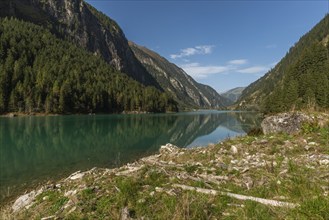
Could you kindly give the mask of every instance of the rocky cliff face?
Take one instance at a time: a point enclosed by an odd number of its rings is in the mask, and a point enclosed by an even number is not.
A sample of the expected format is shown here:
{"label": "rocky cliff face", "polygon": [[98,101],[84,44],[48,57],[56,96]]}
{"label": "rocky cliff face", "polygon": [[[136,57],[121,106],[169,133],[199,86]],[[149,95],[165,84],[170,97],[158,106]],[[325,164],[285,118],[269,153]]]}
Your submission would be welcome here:
{"label": "rocky cliff face", "polygon": [[136,56],[149,72],[153,76],[163,89],[169,93],[181,104],[186,107],[193,107],[218,108],[226,106],[228,104],[227,100],[219,95],[215,90],[208,86],[204,85],[198,83],[183,70],[170,62],[156,53],[144,47],[139,46],[132,42],[129,42],[131,48]]}
{"label": "rocky cliff face", "polygon": [[158,85],[151,75],[144,68],[135,57],[130,48],[127,40],[123,32],[117,24],[112,20],[92,7],[82,0],[10,0],[0,2],[0,17],[13,16],[33,23],[40,24],[52,30],[52,32],[61,37],[71,41],[97,55],[101,56],[116,69],[127,74],[138,81],[146,85],[153,85],[160,89]]}

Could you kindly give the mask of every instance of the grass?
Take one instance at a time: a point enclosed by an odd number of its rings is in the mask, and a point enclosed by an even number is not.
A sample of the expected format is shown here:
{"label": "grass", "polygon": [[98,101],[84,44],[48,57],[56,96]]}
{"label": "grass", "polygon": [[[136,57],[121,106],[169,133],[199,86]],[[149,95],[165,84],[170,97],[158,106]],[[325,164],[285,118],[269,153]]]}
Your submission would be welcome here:
{"label": "grass", "polygon": [[[229,140],[207,148],[199,148],[191,150],[182,149],[177,153],[170,153],[159,155],[156,159],[168,165],[162,166],[145,162],[136,162],[135,166],[142,163],[143,168],[127,176],[119,176],[115,174],[125,168],[119,168],[110,172],[100,169],[85,175],[80,181],[61,181],[61,189],[49,189],[37,197],[35,203],[30,210],[19,213],[18,219],[39,219],[46,216],[55,215],[59,218],[72,219],[121,219],[123,210],[127,210],[130,218],[143,219],[329,219],[329,189],[328,185],[329,177],[329,169],[327,165],[321,165],[318,160],[329,153],[329,126],[319,127],[309,127],[304,128],[301,134],[295,135],[278,134],[274,135],[261,135],[247,136]],[[295,209],[268,206],[250,201],[242,201],[220,195],[207,195],[192,191],[186,191],[171,187],[174,183],[232,193],[300,204]],[[202,177],[207,175],[228,177],[228,180],[218,180],[214,182]],[[64,196],[67,191],[77,190],[76,195]],[[233,154],[230,149],[233,144],[239,152]],[[1,215],[7,217],[10,213],[2,211]],[[305,149],[305,145],[312,145],[310,149]]]}

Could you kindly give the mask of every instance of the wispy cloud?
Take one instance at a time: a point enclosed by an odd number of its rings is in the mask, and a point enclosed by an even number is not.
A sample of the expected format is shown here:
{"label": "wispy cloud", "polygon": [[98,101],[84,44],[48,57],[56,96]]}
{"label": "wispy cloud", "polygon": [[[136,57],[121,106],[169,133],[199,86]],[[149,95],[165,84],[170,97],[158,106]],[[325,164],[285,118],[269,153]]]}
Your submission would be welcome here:
{"label": "wispy cloud", "polygon": [[198,63],[190,63],[188,64],[181,65],[181,66],[184,70],[186,72],[191,76],[196,79],[206,78],[208,76],[214,74],[224,73],[229,71],[233,68],[229,66],[205,65],[201,65]]}
{"label": "wispy cloud", "polygon": [[268,49],[273,49],[277,48],[277,45],[275,44],[268,44],[270,45],[266,45],[265,48]]}
{"label": "wispy cloud", "polygon": [[264,73],[269,70],[269,67],[267,66],[254,66],[250,67],[242,69],[237,70],[237,72],[242,73],[253,74],[260,73]]}
{"label": "wispy cloud", "polygon": [[216,74],[234,74],[238,73],[255,75],[260,77],[272,68],[273,68],[276,62],[270,63],[272,64],[262,65],[256,65],[243,68],[241,68],[241,65],[244,65],[249,63],[247,59],[235,59],[226,62],[226,65],[204,65],[197,62],[186,63],[184,64],[179,65],[184,71],[195,79],[204,79]]}
{"label": "wispy cloud", "polygon": [[246,64],[249,62],[245,59],[238,59],[234,60],[230,60],[228,63],[232,65],[241,65]]}
{"label": "wispy cloud", "polygon": [[180,50],[180,53],[176,54],[172,54],[171,53],[170,58],[174,59],[187,57],[195,55],[200,55],[211,54],[213,50],[214,46],[215,45],[199,45],[201,46],[197,46],[183,49]]}

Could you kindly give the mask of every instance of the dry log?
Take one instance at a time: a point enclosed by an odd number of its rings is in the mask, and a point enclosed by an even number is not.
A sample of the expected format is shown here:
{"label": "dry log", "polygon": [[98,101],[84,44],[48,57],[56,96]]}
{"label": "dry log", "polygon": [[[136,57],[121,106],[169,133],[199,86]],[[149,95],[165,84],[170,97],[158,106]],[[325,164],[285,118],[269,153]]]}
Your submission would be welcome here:
{"label": "dry log", "polygon": [[128,167],[128,169],[120,172],[116,173],[117,176],[126,176],[134,172],[136,172],[142,169],[143,167],[144,169],[144,165],[140,165],[142,166],[134,167]]}
{"label": "dry log", "polygon": [[185,185],[177,184],[173,184],[173,187],[180,188],[184,190],[196,191],[197,192],[205,194],[214,195],[223,195],[238,199],[239,200],[249,200],[253,201],[266,205],[280,207],[294,208],[300,205],[292,203],[291,203],[274,200],[265,199],[251,196],[248,196],[237,194],[227,192],[217,191],[218,190],[205,189],[197,187],[193,187]]}

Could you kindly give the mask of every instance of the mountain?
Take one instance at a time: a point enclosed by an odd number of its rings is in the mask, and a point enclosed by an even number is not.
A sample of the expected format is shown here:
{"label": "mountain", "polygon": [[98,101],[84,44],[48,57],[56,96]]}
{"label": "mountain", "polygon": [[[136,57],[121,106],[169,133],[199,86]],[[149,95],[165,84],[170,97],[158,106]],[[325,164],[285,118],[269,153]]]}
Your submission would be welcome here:
{"label": "mountain", "polygon": [[0,17],[12,16],[36,24],[41,25],[49,30],[58,37],[68,40],[85,49],[104,58],[105,61],[112,65],[115,69],[125,73],[145,85],[151,85],[156,87],[161,90],[157,83],[153,78],[138,61],[133,54],[128,44],[128,42],[123,32],[117,24],[117,23],[82,0],[3,0],[0,3]]}
{"label": "mountain", "polygon": [[321,109],[329,107],[329,15],[327,14],[313,29],[306,34],[293,46],[282,60],[271,70],[258,80],[247,87],[243,92],[238,102],[238,108],[243,109],[258,109],[265,112],[277,112],[295,109],[315,109],[313,108]]}
{"label": "mountain", "polygon": [[222,96],[232,101],[232,103],[236,102],[238,100],[242,93],[245,88],[246,87],[238,87],[234,88],[225,92],[220,94]]}
{"label": "mountain", "polygon": [[141,111],[154,112],[177,111],[176,101],[153,87],[146,87],[124,74],[117,71],[101,57],[85,50],[68,41],[58,38],[48,30],[40,26],[12,18],[1,18],[0,24],[0,114],[11,112],[36,113],[54,113],[58,114],[99,112],[104,113],[115,113],[125,111]]}
{"label": "mountain", "polygon": [[177,102],[179,102],[182,106],[189,107],[217,108],[221,108],[225,106],[229,103],[226,99],[220,96],[215,90],[208,86],[198,83],[182,69],[167,60],[163,57],[156,53],[144,47],[138,45],[132,42],[129,42],[131,48],[138,59],[164,90],[173,96]]}
{"label": "mountain", "polygon": [[[58,38],[64,40],[68,41],[102,58],[116,70],[126,74],[137,81],[147,86],[153,86],[159,90],[168,92],[178,101],[182,108],[188,107],[189,108],[217,108],[225,106],[228,102],[224,98],[220,97],[216,91],[209,87],[196,82],[182,70],[167,61],[158,55],[144,48],[144,51],[139,53],[137,50],[142,51],[140,47],[129,45],[127,39],[117,23],[82,0],[8,0],[0,2],[0,17],[6,17],[11,16],[41,26],[49,31]],[[147,59],[151,57],[156,66],[149,65],[142,56],[147,55]],[[140,54],[137,60],[135,54]],[[159,67],[161,71],[157,72]]]}

